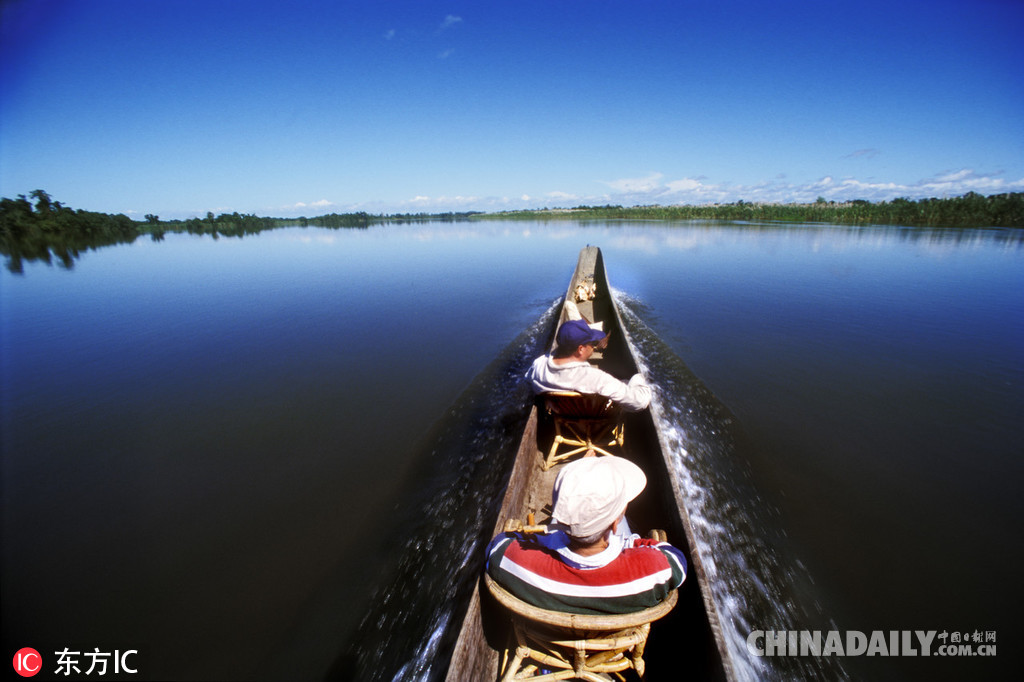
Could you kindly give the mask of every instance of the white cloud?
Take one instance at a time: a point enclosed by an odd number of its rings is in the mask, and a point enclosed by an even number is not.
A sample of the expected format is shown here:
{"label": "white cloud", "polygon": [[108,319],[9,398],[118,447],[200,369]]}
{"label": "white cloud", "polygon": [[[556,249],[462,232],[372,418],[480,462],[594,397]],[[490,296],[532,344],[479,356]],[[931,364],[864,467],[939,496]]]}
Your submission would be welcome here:
{"label": "white cloud", "polygon": [[545,194],[544,196],[549,199],[555,201],[574,201],[581,198],[577,195],[559,191],[553,191]]}
{"label": "white cloud", "polygon": [[1024,191],[1024,178],[1016,181],[1007,181],[998,173],[978,174],[970,168],[954,171],[944,171],[933,177],[906,184],[849,178],[838,179],[828,175],[804,184],[787,182],[785,176],[777,176],[772,180],[749,185],[710,184],[705,179],[685,177],[677,180],[664,181],[662,173],[655,172],[643,178],[627,178],[603,183],[612,189],[611,195],[575,197],[583,203],[611,203],[624,205],[732,203],[738,201],[773,203],[811,203],[819,197],[840,202],[861,199],[873,201],[886,201],[901,197],[912,199],[952,197],[959,196],[971,191],[983,194]]}
{"label": "white cloud", "polygon": [[335,207],[338,205],[328,199],[323,199],[308,203],[300,201],[292,204],[279,207],[278,210],[289,211],[301,211],[304,209],[313,209],[322,210],[331,207]]}
{"label": "white cloud", "polygon": [[447,15],[443,22],[441,23],[440,28],[442,30],[449,28],[458,24],[463,21],[461,17],[453,15]]}
{"label": "white cloud", "polygon": [[485,201],[493,203],[499,201],[493,198],[483,199],[473,196],[443,196],[433,197],[418,195],[411,199],[398,202],[398,206],[395,212],[408,212],[413,209],[417,211],[431,211],[442,212],[451,210],[456,211],[481,210],[475,207]]}
{"label": "white cloud", "polygon": [[618,180],[603,182],[616,191],[624,193],[650,192],[660,187],[660,180],[664,176],[660,173],[655,172],[644,178],[624,178]]}
{"label": "white cloud", "polygon": [[862,199],[877,202],[903,197],[911,199],[953,197],[972,192],[987,194],[1024,191],[1024,178],[1010,182],[998,173],[978,173],[971,169],[943,170],[931,177],[908,183],[827,176],[803,183],[788,182],[782,175],[752,185],[714,183],[703,177],[683,177],[667,181],[662,173],[654,172],[643,178],[628,178],[602,183],[610,188],[610,192],[590,194],[555,190],[542,193],[521,193],[487,196],[465,195],[416,195],[409,199],[394,201],[376,200],[339,204],[323,199],[310,203],[300,202],[268,212],[294,216],[365,211],[374,214],[461,211],[494,211],[551,208],[571,208],[578,205],[620,205],[625,206],[733,203],[739,201],[759,203],[813,203],[819,197],[838,202]]}
{"label": "white cloud", "polygon": [[675,193],[700,191],[705,186],[698,180],[690,178],[686,178],[666,183],[666,186],[669,191]]}
{"label": "white cloud", "polygon": [[936,178],[936,181],[941,182],[951,182],[967,180],[974,177],[975,175],[973,171],[969,169],[961,169],[960,171],[952,172],[948,172]]}

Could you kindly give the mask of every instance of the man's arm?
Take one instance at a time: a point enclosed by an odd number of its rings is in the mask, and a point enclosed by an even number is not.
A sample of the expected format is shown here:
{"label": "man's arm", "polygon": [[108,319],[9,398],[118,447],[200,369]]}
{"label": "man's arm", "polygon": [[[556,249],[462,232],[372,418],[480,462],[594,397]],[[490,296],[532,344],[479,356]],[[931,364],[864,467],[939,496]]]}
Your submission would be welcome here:
{"label": "man's arm", "polygon": [[652,396],[652,390],[641,374],[634,375],[629,382],[625,383],[602,371],[603,379],[600,388],[597,392],[610,398],[627,411],[639,411],[645,409],[649,406]]}

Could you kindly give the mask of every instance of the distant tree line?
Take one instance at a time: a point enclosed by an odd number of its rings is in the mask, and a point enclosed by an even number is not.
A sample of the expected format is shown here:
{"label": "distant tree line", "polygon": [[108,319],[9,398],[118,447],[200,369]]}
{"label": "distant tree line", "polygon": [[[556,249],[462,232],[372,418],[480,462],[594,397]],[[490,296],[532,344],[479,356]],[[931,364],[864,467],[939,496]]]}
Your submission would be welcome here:
{"label": "distant tree line", "polygon": [[767,221],[805,223],[810,222],[863,225],[871,224],[920,227],[1024,227],[1024,193],[1008,193],[985,196],[972,192],[960,197],[913,200],[902,198],[875,203],[860,200],[838,203],[820,198],[812,204],[788,204],[737,202],[728,204],[665,206],[580,206],[570,209],[551,209],[519,211],[488,215],[492,217],[527,219],[625,219]]}
{"label": "distant tree line", "polygon": [[820,198],[813,204],[765,204],[740,201],[729,204],[697,206],[580,206],[570,209],[547,209],[498,213],[462,212],[374,215],[362,212],[290,219],[261,217],[236,213],[162,222],[157,215],[147,214],[144,221],[136,221],[123,214],[112,215],[68,208],[42,190],[34,190],[27,196],[0,199],[0,252],[8,258],[7,268],[14,273],[22,273],[24,260],[57,263],[69,269],[83,251],[120,243],[130,243],[145,233],[158,242],[169,231],[213,236],[242,237],[270,229],[291,226],[338,228],[365,228],[374,225],[437,221],[452,222],[478,218],[519,219],[597,219],[724,220],[728,221],[899,225],[921,227],[1024,227],[1024,192],[983,196],[972,192],[957,198],[911,200],[903,198],[875,203],[862,200],[838,203]]}
{"label": "distant tree line", "polygon": [[40,260],[51,264],[54,259],[69,269],[82,251],[115,244],[133,242],[139,235],[138,224],[124,214],[114,215],[71,209],[52,199],[45,191],[35,190],[29,194],[35,201],[34,205],[23,194],[14,199],[0,198],[0,250],[8,259],[7,268],[14,273],[23,272],[23,261]]}
{"label": "distant tree line", "polygon": [[460,212],[401,214],[371,214],[364,212],[341,214],[333,213],[313,218],[300,217],[297,221],[285,221],[292,225],[311,226],[334,228],[368,227],[377,224],[400,224],[416,222],[453,222],[467,220],[481,212]]}
{"label": "distant tree line", "polygon": [[398,223],[398,224],[428,221],[435,222],[455,222],[464,221],[479,216],[487,216],[483,212],[475,211],[467,212],[448,212],[432,214],[427,213],[403,214],[391,214],[379,217],[379,221],[383,223]]}
{"label": "distant tree line", "polygon": [[136,221],[123,214],[112,215],[68,208],[42,190],[33,190],[28,197],[20,194],[16,199],[0,198],[0,253],[7,257],[6,267],[12,272],[22,273],[24,261],[56,262],[66,268],[71,268],[82,252],[109,245],[132,242],[141,236],[148,235],[155,241],[163,240],[167,231],[221,237],[241,237],[280,227],[299,226],[313,226],[331,228],[366,228],[374,224],[403,223],[432,220],[451,221],[468,219],[473,213],[373,215],[363,212],[340,214],[335,213],[311,218],[284,219],[234,213],[215,216],[211,211],[201,218],[161,221],[158,215],[147,214],[144,221]]}
{"label": "distant tree line", "polygon": [[263,218],[252,215],[234,213],[215,216],[212,212],[208,212],[205,218],[194,218],[183,220],[160,221],[157,216],[147,216],[147,223],[139,228],[151,234],[154,240],[161,240],[167,231],[194,234],[209,235],[217,238],[221,236],[240,237],[287,225],[294,225],[296,221],[286,221],[276,218]]}

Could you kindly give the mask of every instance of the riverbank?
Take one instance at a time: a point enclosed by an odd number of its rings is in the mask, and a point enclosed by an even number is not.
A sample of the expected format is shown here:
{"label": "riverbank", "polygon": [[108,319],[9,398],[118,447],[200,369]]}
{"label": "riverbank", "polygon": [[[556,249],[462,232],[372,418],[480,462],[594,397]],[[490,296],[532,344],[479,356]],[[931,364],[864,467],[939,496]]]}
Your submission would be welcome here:
{"label": "riverbank", "polygon": [[586,221],[643,220],[673,221],[706,220],[759,223],[878,225],[919,228],[1024,228],[1024,193],[1009,193],[984,196],[973,193],[954,198],[910,200],[902,198],[876,203],[860,200],[841,203],[819,200],[811,204],[777,204],[738,202],[730,204],[662,206],[579,206],[572,208],[548,208],[491,213],[462,212],[403,214],[333,213],[315,217],[279,218],[234,213],[167,221],[151,214],[138,222],[123,214],[112,215],[66,207],[41,190],[31,192],[35,205],[24,195],[0,200],[0,253],[7,257],[6,269],[20,274],[24,261],[57,262],[69,270],[83,251],[123,243],[130,243],[143,235],[160,242],[167,233],[184,233],[226,237],[243,237],[282,227],[323,227],[335,229],[365,229],[371,226],[432,222],[456,222],[476,220]]}
{"label": "riverbank", "polygon": [[839,203],[822,199],[810,204],[751,203],[742,201],[729,204],[660,206],[580,206],[570,209],[561,208],[503,212],[484,215],[485,219],[572,220],[604,219],[609,220],[717,220],[763,222],[822,223],[864,225],[871,224],[916,227],[1024,227],[1024,193],[1011,193],[985,196],[969,193],[961,197],[937,199],[931,198],[914,201],[903,198],[875,203],[859,200]]}

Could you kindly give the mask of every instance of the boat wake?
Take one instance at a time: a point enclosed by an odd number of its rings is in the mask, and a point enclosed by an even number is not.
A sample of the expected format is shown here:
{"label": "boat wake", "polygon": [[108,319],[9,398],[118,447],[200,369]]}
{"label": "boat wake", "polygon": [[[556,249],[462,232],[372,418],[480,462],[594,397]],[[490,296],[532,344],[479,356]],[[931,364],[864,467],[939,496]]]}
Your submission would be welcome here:
{"label": "boat wake", "polygon": [[[536,356],[544,352],[561,305],[558,300],[477,377],[433,429],[415,457],[421,469],[413,474],[412,501],[404,515],[403,542],[394,556],[356,633],[327,676],[327,680],[427,681],[444,679],[460,620],[483,565],[483,551],[492,530],[532,397],[522,375]],[[686,504],[738,680],[845,679],[849,677],[835,658],[793,657],[760,658],[747,651],[746,638],[753,629],[800,630],[806,622],[822,622],[823,614],[808,614],[797,605],[815,602],[801,594],[802,567],[785,565],[784,542],[772,517],[776,513],[758,498],[743,467],[741,432],[728,411],[642,319],[650,316],[643,303],[620,292],[613,292],[623,317],[629,344],[655,392],[651,409],[661,428]]]}
{"label": "boat wake", "polygon": [[395,682],[443,679],[458,632],[459,621],[482,569],[484,550],[492,531],[533,397],[523,377],[533,359],[544,351],[562,304],[559,298],[534,325],[512,342],[491,365],[482,371],[435,426],[414,458],[421,470],[414,472],[408,495],[412,497],[402,524],[404,540],[382,581],[354,637],[326,677],[330,680],[391,680]]}
{"label": "boat wake", "polygon": [[621,292],[613,290],[635,358],[654,389],[651,409],[663,435],[663,445],[670,454],[678,486],[683,492],[699,552],[710,581],[712,593],[737,679],[744,680],[849,679],[848,674],[835,657],[757,657],[747,650],[746,640],[751,631],[817,629],[828,618],[820,612],[810,613],[801,604],[814,604],[813,595],[806,595],[806,570],[777,549],[786,545],[773,517],[778,513],[760,499],[750,483],[750,473],[742,466],[744,444],[741,430],[730,413],[643,320],[650,316],[643,303]]}

